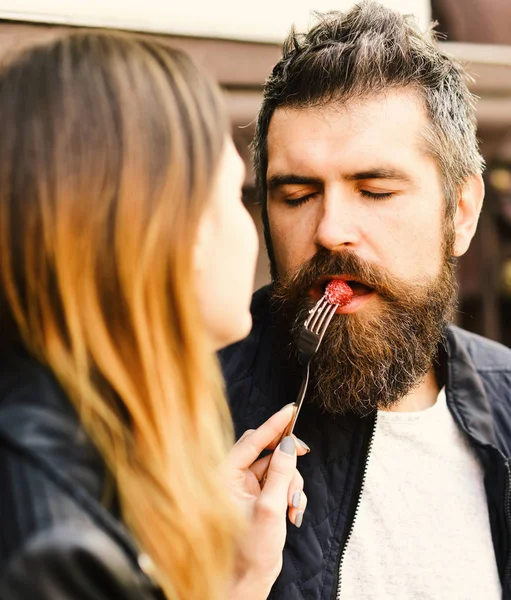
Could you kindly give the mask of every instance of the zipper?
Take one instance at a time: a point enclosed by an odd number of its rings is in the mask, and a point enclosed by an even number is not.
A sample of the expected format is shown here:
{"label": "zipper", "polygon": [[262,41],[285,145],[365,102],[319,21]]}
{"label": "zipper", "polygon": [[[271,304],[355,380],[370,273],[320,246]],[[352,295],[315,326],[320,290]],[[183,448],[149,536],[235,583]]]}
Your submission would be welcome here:
{"label": "zipper", "polygon": [[360,487],[354,513],[343,548],[342,548],[339,560],[338,571],[338,582],[335,600],[340,600],[341,596],[342,574],[342,568],[343,562],[353,531],[356,519],[360,508],[361,500],[366,480],[369,461],[374,441],[376,429],[378,412],[376,412],[373,422],[371,434],[367,449]]}
{"label": "zipper", "polygon": [[[511,545],[511,472],[510,461],[506,459],[505,465],[507,474],[505,498],[505,515],[507,523],[508,529],[508,546]],[[511,551],[508,550],[508,557],[504,574],[503,585],[504,591],[506,586],[510,580],[511,574]]]}

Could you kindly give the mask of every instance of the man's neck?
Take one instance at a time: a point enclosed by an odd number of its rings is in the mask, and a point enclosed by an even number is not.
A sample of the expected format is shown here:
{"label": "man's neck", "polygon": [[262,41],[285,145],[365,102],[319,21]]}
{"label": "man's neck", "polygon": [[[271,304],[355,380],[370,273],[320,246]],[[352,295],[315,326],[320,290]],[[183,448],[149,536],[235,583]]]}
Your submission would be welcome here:
{"label": "man's neck", "polygon": [[424,410],[434,405],[437,399],[440,389],[435,373],[435,371],[432,367],[421,384],[404,397],[394,406],[388,410],[395,412],[412,412]]}

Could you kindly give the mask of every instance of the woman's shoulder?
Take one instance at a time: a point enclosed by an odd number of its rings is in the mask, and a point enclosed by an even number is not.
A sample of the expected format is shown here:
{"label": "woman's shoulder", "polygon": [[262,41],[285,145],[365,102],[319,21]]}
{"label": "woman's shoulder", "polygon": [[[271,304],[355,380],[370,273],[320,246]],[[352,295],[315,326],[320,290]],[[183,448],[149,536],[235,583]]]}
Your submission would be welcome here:
{"label": "woman's shoulder", "polygon": [[[38,511],[36,515],[44,520],[55,513],[54,503],[65,508],[69,504],[57,498],[87,497],[91,502],[100,501],[104,494],[106,478],[106,469],[101,456],[84,431],[76,412],[51,372],[30,357],[14,353],[0,357],[0,478],[2,489],[10,490],[10,495],[16,504],[24,507],[23,514],[30,513],[29,506],[37,501]],[[45,506],[52,507],[47,510],[38,509]]]}
{"label": "woman's shoulder", "polygon": [[77,600],[81,599],[108,600],[157,600],[161,598],[158,588],[113,538],[100,528],[91,524],[68,522],[52,526],[31,537],[11,558],[0,573],[0,597],[4,600],[25,600],[30,597],[40,600]]}
{"label": "woman's shoulder", "polygon": [[[125,599],[154,598],[137,590],[148,586],[147,579],[137,565],[138,550],[120,520],[113,505],[108,509],[104,503],[106,479],[106,470],[99,454],[84,432],[73,408],[51,373],[30,357],[14,354],[0,358],[0,516],[0,596],[2,600],[24,598],[114,598]],[[80,591],[80,586],[100,586],[95,593]],[[101,595],[101,588],[112,589],[108,594]],[[132,592],[122,590],[127,583]]]}
{"label": "woman's shoulder", "polygon": [[[90,509],[79,501],[84,492],[78,487],[67,489],[71,487],[60,480],[62,475],[57,471],[53,472],[39,463],[39,457],[31,455],[25,448],[11,444],[10,441],[0,436],[0,483],[2,490],[0,501],[0,572],[14,555],[41,532],[51,531],[55,526],[66,524],[75,527],[86,528],[94,523]],[[91,497],[88,501],[89,505],[94,505],[95,499]]]}
{"label": "woman's shoulder", "polygon": [[36,407],[41,409],[50,410],[56,415],[60,413],[71,419],[74,411],[65,394],[51,370],[42,364],[19,344],[7,347],[1,346],[0,351],[0,428],[8,416],[17,411],[25,411],[31,407]]}
{"label": "woman's shoulder", "polygon": [[80,599],[109,600],[156,600],[162,598],[143,558],[122,525],[105,510],[98,501],[85,495],[78,488],[72,493],[31,460],[0,442],[0,479],[3,492],[0,499],[0,599],[5,600],[25,600],[32,597],[41,600],[76,600]]}
{"label": "woman's shoulder", "polygon": [[[26,354],[14,350],[10,353],[0,356],[0,447],[2,452],[12,460],[16,460],[13,456],[23,457],[26,463],[36,467],[48,477],[59,480],[71,479],[74,487],[82,488],[93,498],[102,498],[106,470],[101,456],[88,437],[73,406],[51,371]],[[34,469],[29,476],[34,477]]]}

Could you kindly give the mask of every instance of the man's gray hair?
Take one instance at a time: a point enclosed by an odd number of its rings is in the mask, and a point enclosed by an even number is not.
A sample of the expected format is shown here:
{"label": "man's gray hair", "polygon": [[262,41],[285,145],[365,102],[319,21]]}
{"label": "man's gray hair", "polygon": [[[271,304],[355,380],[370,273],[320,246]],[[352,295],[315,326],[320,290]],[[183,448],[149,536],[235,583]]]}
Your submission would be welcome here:
{"label": "man's gray hair", "polygon": [[468,89],[469,78],[460,64],[439,49],[432,29],[423,34],[412,16],[404,16],[373,1],[363,1],[346,12],[332,12],[317,15],[318,23],[305,34],[290,33],[284,44],[282,58],[275,66],[264,86],[264,97],[257,123],[254,140],[252,144],[256,182],[262,205],[267,246],[273,260],[269,234],[266,205],[267,139],[270,122],[274,111],[281,107],[309,108],[334,102],[341,103],[394,89],[413,88],[424,103],[429,119],[429,126],[423,133],[426,151],[436,160],[441,173],[446,201],[446,218],[453,218],[460,189],[467,177],[482,172],[485,163],[479,151],[476,133],[475,98]]}

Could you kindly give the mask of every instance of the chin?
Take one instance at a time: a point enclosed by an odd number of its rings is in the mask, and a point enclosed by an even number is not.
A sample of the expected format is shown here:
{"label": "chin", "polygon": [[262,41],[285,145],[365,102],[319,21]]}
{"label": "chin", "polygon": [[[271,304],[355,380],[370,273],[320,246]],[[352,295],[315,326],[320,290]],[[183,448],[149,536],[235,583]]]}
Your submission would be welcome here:
{"label": "chin", "polygon": [[218,339],[217,349],[219,350],[243,339],[248,336],[252,328],[252,317],[250,312],[248,309],[245,314],[236,319],[234,317],[229,323],[229,329],[224,329],[221,336]]}

